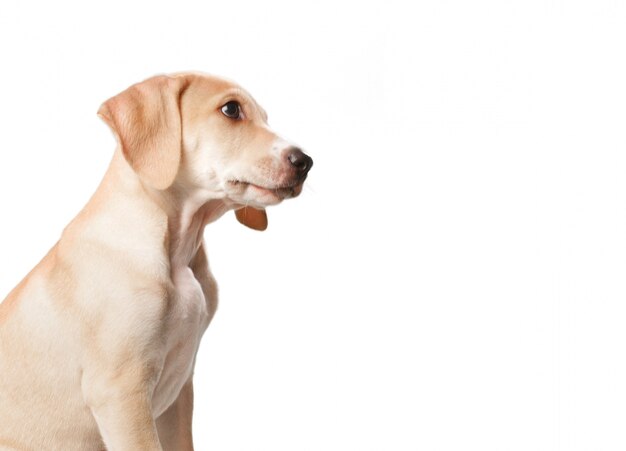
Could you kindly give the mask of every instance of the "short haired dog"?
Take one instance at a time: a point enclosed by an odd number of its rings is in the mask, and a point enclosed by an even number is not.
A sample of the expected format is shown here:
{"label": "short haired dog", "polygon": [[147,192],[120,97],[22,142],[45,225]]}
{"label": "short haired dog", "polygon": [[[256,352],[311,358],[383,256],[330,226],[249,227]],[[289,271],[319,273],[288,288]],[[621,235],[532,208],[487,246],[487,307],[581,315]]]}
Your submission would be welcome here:
{"label": "short haired dog", "polygon": [[282,139],[268,127],[266,113],[245,90],[230,81],[196,73],[157,76],[134,85],[105,102],[97,113],[111,128],[118,142],[113,159],[98,189],[78,216],[65,228],[59,241],[0,305],[0,450],[82,450],[89,451],[192,450],[192,376],[199,342],[217,307],[216,284],[209,270],[203,232],[206,225],[233,209],[240,223],[261,231],[268,225],[265,208],[300,194],[313,160],[301,150]]}

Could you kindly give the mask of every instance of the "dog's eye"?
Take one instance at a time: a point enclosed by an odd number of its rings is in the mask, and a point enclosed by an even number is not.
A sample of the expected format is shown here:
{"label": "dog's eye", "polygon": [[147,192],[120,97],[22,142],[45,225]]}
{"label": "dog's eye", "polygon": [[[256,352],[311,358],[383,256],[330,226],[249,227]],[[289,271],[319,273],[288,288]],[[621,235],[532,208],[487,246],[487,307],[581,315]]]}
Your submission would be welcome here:
{"label": "dog's eye", "polygon": [[241,119],[241,108],[239,103],[235,101],[231,101],[222,106],[221,110],[224,115],[232,119]]}

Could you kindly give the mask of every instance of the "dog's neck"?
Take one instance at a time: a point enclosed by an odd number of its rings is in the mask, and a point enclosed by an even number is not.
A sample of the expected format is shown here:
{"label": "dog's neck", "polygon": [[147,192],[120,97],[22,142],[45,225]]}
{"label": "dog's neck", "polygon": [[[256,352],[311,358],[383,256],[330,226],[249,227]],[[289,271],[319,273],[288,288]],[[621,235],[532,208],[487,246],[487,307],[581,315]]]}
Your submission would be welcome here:
{"label": "dog's neck", "polygon": [[207,224],[216,220],[231,208],[221,199],[211,199],[207,193],[202,191],[188,192],[180,190],[174,186],[164,191],[157,192],[147,189],[153,199],[160,207],[167,216],[168,230],[166,247],[168,251],[171,266],[174,271],[181,268],[187,268],[195,256],[202,242],[204,229]]}
{"label": "dog's neck", "polygon": [[[155,190],[142,183],[136,173],[131,169],[118,147],[103,181],[90,201],[73,223],[78,224],[86,221],[91,223],[99,241],[108,243],[108,234],[123,231],[125,242],[134,247],[144,248],[144,252],[159,252],[169,263],[170,271],[187,268],[201,245],[205,226],[234,207],[221,199],[212,198],[207,192],[183,190],[176,184],[165,190]],[[107,218],[116,217],[116,224],[113,228],[111,223],[100,220],[104,211]],[[83,229],[69,224],[67,232]],[[119,237],[111,242],[120,242]]]}

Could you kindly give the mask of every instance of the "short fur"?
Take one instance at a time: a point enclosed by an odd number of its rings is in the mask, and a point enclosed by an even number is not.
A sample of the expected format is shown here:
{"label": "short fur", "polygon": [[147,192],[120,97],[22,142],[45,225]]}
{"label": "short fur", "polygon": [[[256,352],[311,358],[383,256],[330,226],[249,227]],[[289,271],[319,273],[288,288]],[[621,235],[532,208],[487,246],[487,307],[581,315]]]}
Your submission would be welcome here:
{"label": "short fur", "polygon": [[[239,221],[261,231],[268,226],[264,208],[299,194],[307,171],[298,170],[287,156],[294,149],[267,127],[267,116],[249,94],[231,82],[206,75],[187,73],[170,76],[157,76],[133,86],[104,103],[98,112],[117,137],[119,146],[99,188],[79,215],[64,229],[61,239],[0,305],[0,450],[159,450],[192,451],[193,370],[200,339],[217,308],[217,288],[209,269],[203,235],[204,226],[234,208]],[[232,99],[242,104],[242,119],[231,119],[222,114],[221,107]]]}

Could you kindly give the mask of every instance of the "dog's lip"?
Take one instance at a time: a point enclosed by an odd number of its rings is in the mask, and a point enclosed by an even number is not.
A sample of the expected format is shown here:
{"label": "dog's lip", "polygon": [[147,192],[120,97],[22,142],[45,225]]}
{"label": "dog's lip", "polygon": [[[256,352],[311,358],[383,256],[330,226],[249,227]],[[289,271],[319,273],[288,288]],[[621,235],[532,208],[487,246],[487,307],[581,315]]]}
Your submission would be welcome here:
{"label": "dog's lip", "polygon": [[253,187],[261,190],[274,192],[278,192],[284,190],[291,190],[297,187],[297,186],[303,182],[299,181],[293,184],[286,185],[270,186],[265,186],[244,180],[238,179],[234,179],[227,182],[235,186],[240,185],[245,185]]}
{"label": "dog's lip", "polygon": [[290,198],[297,197],[301,192],[304,180],[297,181],[294,183],[286,185],[280,185],[271,187],[267,187],[240,179],[235,179],[228,182],[232,187],[243,187],[243,190],[252,189],[255,194],[252,195],[255,197],[259,195],[264,197],[269,196],[277,201],[281,201]]}

